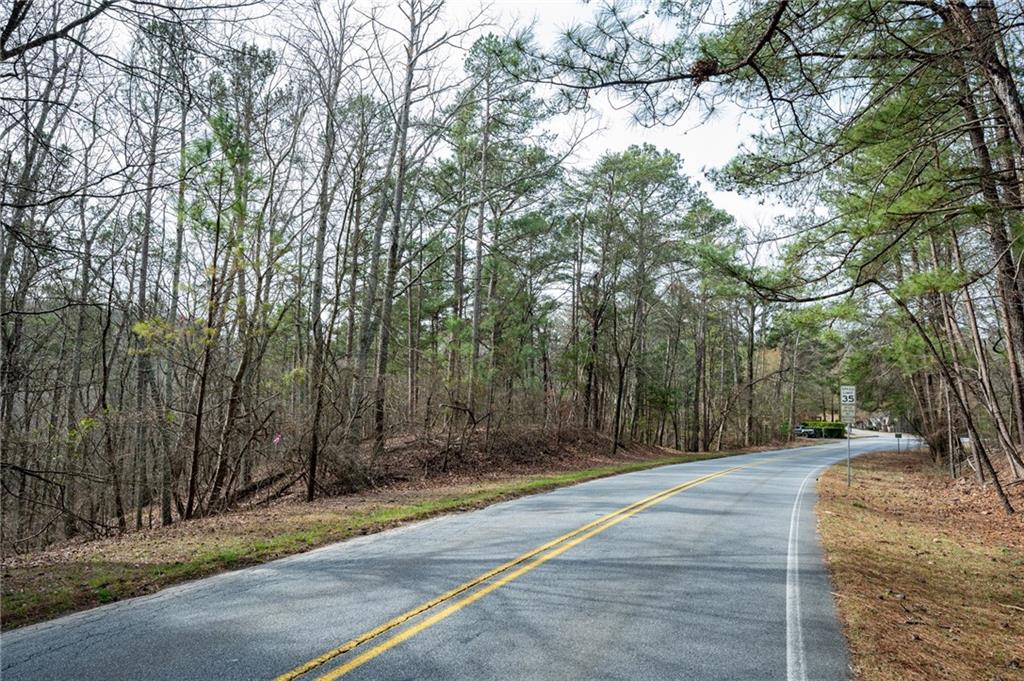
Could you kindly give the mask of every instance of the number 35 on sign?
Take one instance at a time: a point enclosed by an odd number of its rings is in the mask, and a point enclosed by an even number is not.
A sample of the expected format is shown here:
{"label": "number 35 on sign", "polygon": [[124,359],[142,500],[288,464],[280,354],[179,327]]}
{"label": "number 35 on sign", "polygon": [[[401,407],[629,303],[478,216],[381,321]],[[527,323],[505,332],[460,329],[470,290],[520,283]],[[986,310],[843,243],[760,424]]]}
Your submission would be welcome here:
{"label": "number 35 on sign", "polygon": [[841,420],[847,424],[853,424],[856,419],[856,387],[849,385],[842,385],[840,389]]}

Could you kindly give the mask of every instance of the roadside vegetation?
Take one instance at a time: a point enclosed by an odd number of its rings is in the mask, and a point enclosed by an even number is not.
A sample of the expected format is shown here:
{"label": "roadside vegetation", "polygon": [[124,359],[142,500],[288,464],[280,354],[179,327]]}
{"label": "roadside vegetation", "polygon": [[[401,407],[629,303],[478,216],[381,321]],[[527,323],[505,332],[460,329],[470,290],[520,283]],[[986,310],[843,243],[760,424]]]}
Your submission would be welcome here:
{"label": "roadside vegetation", "polygon": [[446,513],[471,510],[502,501],[606,476],[741,453],[746,450],[708,454],[685,454],[669,449],[637,445],[619,450],[613,459],[606,454],[607,440],[585,433],[565,434],[557,442],[520,435],[533,452],[498,472],[491,467],[461,467],[446,474],[400,480],[373,490],[321,499],[309,505],[299,495],[277,500],[267,499],[231,513],[214,515],[196,521],[90,541],[69,540],[23,556],[5,556],[2,565],[2,627],[8,629],[114,601],[154,592],[171,584],[263,562],[338,541]]}
{"label": "roadside vegetation", "polygon": [[[996,494],[963,480],[953,481],[922,451],[867,454],[854,460],[854,484],[847,490],[845,466],[833,466],[819,479],[817,511],[820,531],[836,591],[836,599],[850,645],[856,681],[1024,680],[1024,517],[1003,514]],[[1024,501],[1024,489],[1011,492],[1017,505]]]}
{"label": "roadside vegetation", "polygon": [[265,497],[304,493],[306,500],[388,484],[390,462],[403,453],[427,470],[445,473],[482,449],[496,473],[514,464],[511,443],[526,428],[551,436],[581,428],[606,436],[608,455],[636,443],[703,452],[788,440],[795,421],[835,410],[838,343],[783,304],[768,305],[706,260],[706,252],[756,260],[759,249],[730,215],[713,205],[676,153],[644,144],[606,152],[584,166],[566,160],[590,141],[582,120],[541,100],[553,91],[531,81],[532,59],[514,35],[483,31],[483,18],[460,13],[439,0],[410,0],[374,11],[332,0],[282,13],[270,24],[186,1],[178,13],[136,4],[73,26],[79,6],[65,3],[20,3],[7,31],[4,82],[25,94],[13,100],[3,173],[3,361],[0,381],[3,497],[0,536],[5,553],[21,554],[73,537],[100,538],[224,513]]}
{"label": "roadside vegetation", "polygon": [[[1004,514],[1015,513],[1024,467],[1024,11],[1019,2],[793,0],[600,3],[552,40],[443,0],[262,2],[256,0],[76,3],[15,1],[0,21],[0,223],[0,548],[10,565],[69,542],[114,546],[143,529],[188,535],[299,497],[309,503],[467,471],[514,476],[534,445],[579,432],[603,445],[610,466],[639,446],[705,453],[791,440],[798,422],[834,435],[839,384],[857,384],[861,420],[920,432],[937,469],[994,493]],[[423,514],[413,510],[369,509],[365,519],[278,530],[253,545],[198,543],[192,556],[173,554],[147,575],[80,574],[93,602],[137,592],[145,582],[175,579],[337,538],[382,523],[374,513]],[[667,126],[733,110],[758,128],[719,169],[657,145],[605,145],[585,113],[605,95],[644,124]],[[781,207],[763,225],[741,224],[712,199],[711,187],[774,201]],[[80,586],[60,599],[77,608]]]}

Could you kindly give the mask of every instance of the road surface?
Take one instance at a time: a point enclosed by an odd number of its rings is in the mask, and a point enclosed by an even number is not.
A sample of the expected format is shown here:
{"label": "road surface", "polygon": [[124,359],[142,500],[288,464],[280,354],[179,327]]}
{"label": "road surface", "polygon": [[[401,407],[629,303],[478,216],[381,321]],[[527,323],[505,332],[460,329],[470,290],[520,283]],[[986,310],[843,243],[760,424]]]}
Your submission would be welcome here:
{"label": "road surface", "polygon": [[[169,588],[164,591],[8,632],[0,637],[0,665],[3,681],[54,680],[320,679],[373,680],[644,679],[825,681],[848,678],[847,656],[814,527],[814,479],[825,465],[846,458],[845,442],[662,467],[598,480],[349,541],[274,562]],[[853,439],[853,454],[894,447],[890,438]]]}

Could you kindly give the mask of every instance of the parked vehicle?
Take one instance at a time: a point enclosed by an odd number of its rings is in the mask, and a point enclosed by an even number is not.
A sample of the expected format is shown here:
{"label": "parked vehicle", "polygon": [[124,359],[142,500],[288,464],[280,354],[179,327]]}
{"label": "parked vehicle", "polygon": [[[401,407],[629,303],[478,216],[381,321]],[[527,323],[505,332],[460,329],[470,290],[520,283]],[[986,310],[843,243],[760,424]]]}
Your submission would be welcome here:
{"label": "parked vehicle", "polygon": [[811,438],[818,437],[819,435],[818,431],[815,429],[805,425],[800,425],[794,428],[794,435],[801,437],[806,437]]}

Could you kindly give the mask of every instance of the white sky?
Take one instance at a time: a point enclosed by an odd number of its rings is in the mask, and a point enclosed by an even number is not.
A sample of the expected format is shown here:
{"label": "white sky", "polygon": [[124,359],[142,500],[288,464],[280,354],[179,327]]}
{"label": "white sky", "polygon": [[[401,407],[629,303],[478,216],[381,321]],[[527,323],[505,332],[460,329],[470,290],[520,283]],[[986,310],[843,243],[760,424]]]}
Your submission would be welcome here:
{"label": "white sky", "polygon": [[[574,159],[574,163],[583,166],[590,164],[606,151],[620,151],[632,144],[650,143],[659,148],[668,149],[681,155],[686,172],[698,182],[718,207],[727,211],[750,230],[760,223],[770,226],[775,216],[785,212],[784,208],[767,201],[716,190],[704,176],[704,171],[722,166],[732,158],[740,146],[758,127],[757,121],[728,105],[720,106],[711,120],[703,121],[695,109],[673,126],[642,127],[633,121],[631,111],[616,105],[607,95],[593,98],[594,108],[602,129]],[[500,29],[533,23],[536,37],[542,45],[549,46],[561,31],[576,23],[584,23],[591,17],[599,3],[577,0],[490,0],[488,14],[494,16]],[[449,0],[448,15],[455,20],[464,11],[467,16],[480,9],[480,3],[475,0]]]}

